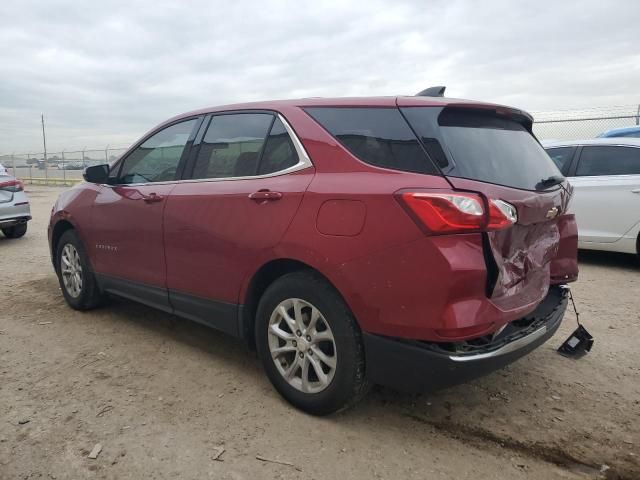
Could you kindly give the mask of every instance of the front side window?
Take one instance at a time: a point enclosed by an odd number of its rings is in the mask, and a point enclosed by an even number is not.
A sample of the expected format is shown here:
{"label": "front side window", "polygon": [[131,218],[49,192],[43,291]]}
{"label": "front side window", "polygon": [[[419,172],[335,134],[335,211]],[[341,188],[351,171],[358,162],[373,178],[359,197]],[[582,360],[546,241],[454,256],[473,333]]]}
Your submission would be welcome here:
{"label": "front side window", "polygon": [[546,150],[548,154],[552,160],[561,172],[566,173],[567,170],[574,151],[574,147],[558,147],[554,148],[550,148]]}
{"label": "front side window", "polygon": [[198,120],[192,119],[168,127],[155,134],[134,150],[124,161],[118,182],[122,184],[130,184],[169,181],[174,180],[178,166],[188,140]]}
{"label": "front side window", "polygon": [[617,146],[585,146],[582,151],[576,171],[576,176],[590,176],[623,175],[640,174],[640,148]]}
{"label": "front side window", "polygon": [[304,109],[311,116],[354,155],[364,162],[381,167],[398,170],[429,174],[436,174],[437,170],[431,161],[427,157],[418,140],[397,108],[340,108],[318,107]]}
{"label": "front side window", "polygon": [[241,113],[218,115],[213,117],[201,144],[200,149],[194,167],[192,178],[197,179],[253,176],[257,174],[259,161],[265,141],[274,119],[273,114],[253,113]]}

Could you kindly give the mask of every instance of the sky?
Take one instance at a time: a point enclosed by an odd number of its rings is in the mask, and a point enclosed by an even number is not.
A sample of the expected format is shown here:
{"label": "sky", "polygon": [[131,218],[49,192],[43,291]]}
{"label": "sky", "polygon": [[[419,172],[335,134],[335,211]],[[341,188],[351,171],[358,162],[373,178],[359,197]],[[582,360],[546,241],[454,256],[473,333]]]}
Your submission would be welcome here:
{"label": "sky", "polygon": [[202,107],[245,101],[322,96],[412,95],[431,85],[447,85],[447,96],[497,102],[536,112],[640,104],[640,1],[617,1],[475,1],[453,0],[326,2],[112,0],[92,1],[42,0],[0,1],[0,153],[42,151],[41,113],[45,115],[48,151],[129,145],[155,125],[176,114]]}

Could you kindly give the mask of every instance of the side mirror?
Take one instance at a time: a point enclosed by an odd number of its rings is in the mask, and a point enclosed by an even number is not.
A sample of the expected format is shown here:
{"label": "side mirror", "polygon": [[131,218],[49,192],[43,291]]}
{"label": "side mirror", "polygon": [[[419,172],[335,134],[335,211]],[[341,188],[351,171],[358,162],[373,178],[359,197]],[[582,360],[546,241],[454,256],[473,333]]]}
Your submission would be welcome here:
{"label": "side mirror", "polygon": [[83,177],[87,182],[99,184],[106,184],[109,174],[110,168],[108,164],[100,164],[102,165],[90,166],[85,169],[83,173]]}

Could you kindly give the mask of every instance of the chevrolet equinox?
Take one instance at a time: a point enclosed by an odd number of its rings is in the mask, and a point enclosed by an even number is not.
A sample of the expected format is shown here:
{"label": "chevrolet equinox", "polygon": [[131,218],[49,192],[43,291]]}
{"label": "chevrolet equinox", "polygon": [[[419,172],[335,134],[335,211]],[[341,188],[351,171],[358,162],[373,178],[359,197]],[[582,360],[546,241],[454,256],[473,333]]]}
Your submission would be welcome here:
{"label": "chevrolet equinox", "polygon": [[272,384],[286,400],[308,413],[323,415],[347,407],[363,396],[372,383],[412,392],[433,389],[466,381],[517,360],[549,339],[559,327],[567,305],[567,283],[577,279],[577,233],[574,217],[566,212],[572,189],[532,133],[532,117],[524,111],[504,106],[445,98],[429,89],[414,97],[307,99],[253,103],[203,109],[174,117],[147,133],[114,164],[87,167],[84,182],[61,194],[52,210],[48,234],[53,264],[66,302],[76,310],[96,308],[109,294],[131,299],[242,338],[255,349]]}

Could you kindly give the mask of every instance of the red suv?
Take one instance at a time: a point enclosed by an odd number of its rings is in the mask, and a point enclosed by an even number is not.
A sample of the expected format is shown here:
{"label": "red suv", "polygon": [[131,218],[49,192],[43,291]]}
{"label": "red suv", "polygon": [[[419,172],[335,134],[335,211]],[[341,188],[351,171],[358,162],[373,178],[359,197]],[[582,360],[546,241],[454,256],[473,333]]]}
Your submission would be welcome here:
{"label": "red suv", "polygon": [[96,307],[107,294],[128,298],[240,337],[254,346],[273,385],[292,404],[312,414],[326,414],[344,408],[362,396],[372,382],[410,391],[430,389],[464,381],[508,364],[545,342],[558,328],[567,304],[566,283],[577,279],[577,233],[573,216],[566,214],[571,189],[532,133],[532,118],[526,113],[509,107],[422,95],[413,97],[310,99],[265,102],[204,109],[175,117],[150,131],[114,164],[86,168],[85,182],[61,194],[52,211],[49,234],[52,259],[66,302],[80,311]]}

